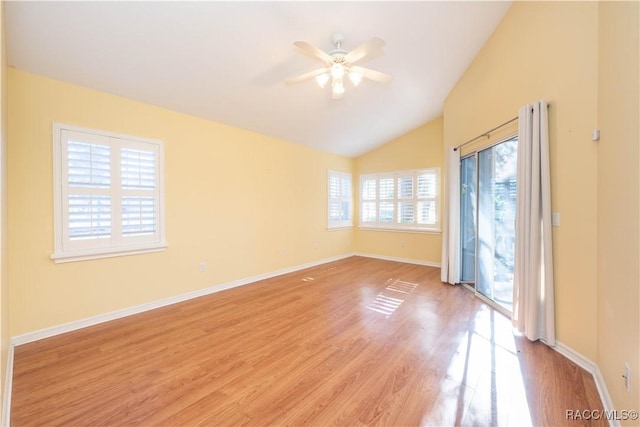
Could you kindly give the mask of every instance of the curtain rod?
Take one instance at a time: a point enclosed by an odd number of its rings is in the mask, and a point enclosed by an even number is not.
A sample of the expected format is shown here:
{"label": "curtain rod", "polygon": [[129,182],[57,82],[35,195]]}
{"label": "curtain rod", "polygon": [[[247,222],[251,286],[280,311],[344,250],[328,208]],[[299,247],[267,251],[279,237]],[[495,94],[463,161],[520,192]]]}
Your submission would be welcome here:
{"label": "curtain rod", "polygon": [[464,146],[465,146],[481,138],[487,136],[485,137],[489,138],[491,133],[496,130],[501,128],[515,121],[520,117],[517,116],[495,127],[484,133],[469,140],[464,143],[454,147],[454,151],[456,151]]}
{"label": "curtain rod", "polygon": [[[456,151],[464,146],[465,146],[481,138],[486,136],[488,139],[490,136],[490,134],[496,130],[501,128],[515,121],[516,120],[518,120],[519,116],[517,116],[497,126],[492,129],[465,142],[455,147],[454,146],[454,151]],[[549,108],[551,104],[547,103],[547,108]]]}

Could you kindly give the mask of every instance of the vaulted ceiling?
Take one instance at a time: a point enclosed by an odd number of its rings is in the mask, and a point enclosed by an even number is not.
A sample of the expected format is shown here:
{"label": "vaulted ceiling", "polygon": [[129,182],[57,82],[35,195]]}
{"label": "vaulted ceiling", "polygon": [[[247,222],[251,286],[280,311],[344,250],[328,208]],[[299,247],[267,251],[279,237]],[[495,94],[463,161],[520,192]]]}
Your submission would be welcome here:
{"label": "vaulted ceiling", "polygon": [[[9,65],[26,71],[151,104],[347,156],[356,156],[407,132],[442,114],[443,101],[509,8],[511,2],[455,1],[429,2],[304,2],[124,2],[114,1],[102,2],[6,1],[7,52]],[[284,80],[323,66],[318,60],[304,54],[293,45],[293,41],[306,41],[325,51],[332,51],[331,35],[336,31],[344,34],[343,48],[348,51],[376,36],[386,41],[383,54],[372,57],[361,65],[393,75],[391,83],[380,83],[364,80],[357,88],[347,84],[343,99],[332,100],[330,88],[321,89],[312,79],[293,85],[285,85]]]}

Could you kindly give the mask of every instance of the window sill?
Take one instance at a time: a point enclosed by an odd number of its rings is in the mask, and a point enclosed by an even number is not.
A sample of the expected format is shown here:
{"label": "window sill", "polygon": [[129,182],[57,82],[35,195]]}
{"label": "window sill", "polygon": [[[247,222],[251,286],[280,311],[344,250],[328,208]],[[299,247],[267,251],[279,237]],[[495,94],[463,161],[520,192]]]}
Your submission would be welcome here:
{"label": "window sill", "polygon": [[97,249],[91,250],[83,250],[61,253],[55,253],[51,255],[51,259],[53,259],[55,263],[63,263],[88,260],[125,256],[164,251],[169,245],[165,242],[152,245],[122,248]]}
{"label": "window sill", "polygon": [[407,233],[428,234],[441,234],[441,229],[427,229],[411,227],[394,228],[390,227],[366,226],[359,225],[358,229],[366,231],[372,231],[395,232]]}
{"label": "window sill", "polygon": [[327,226],[327,230],[330,231],[337,231],[344,230],[353,229],[353,225],[341,225],[337,226]]}

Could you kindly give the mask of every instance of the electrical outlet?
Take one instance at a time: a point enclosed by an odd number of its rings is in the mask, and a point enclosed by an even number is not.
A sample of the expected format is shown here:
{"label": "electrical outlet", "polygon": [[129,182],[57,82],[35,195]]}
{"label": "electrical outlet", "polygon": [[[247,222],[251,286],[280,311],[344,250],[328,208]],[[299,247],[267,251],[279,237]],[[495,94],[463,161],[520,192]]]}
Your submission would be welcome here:
{"label": "electrical outlet", "polygon": [[623,377],[624,379],[625,385],[627,392],[630,392],[630,380],[631,376],[630,371],[630,367],[628,362],[626,362],[625,365]]}
{"label": "electrical outlet", "polygon": [[206,264],[205,262],[201,262],[199,265],[199,268],[200,272],[205,272],[206,270]]}

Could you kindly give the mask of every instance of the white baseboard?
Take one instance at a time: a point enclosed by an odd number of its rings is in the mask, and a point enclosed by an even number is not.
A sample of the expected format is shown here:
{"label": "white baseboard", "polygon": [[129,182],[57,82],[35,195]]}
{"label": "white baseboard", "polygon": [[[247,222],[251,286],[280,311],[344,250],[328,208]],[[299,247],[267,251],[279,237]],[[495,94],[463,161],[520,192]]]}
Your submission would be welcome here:
{"label": "white baseboard", "polygon": [[591,373],[593,373],[596,366],[595,362],[592,361],[576,351],[564,344],[556,340],[556,345],[551,347],[553,349],[581,367]]}
{"label": "white baseboard", "polygon": [[181,302],[266,279],[312,267],[346,258],[355,255],[352,253],[340,255],[274,271],[229,282],[155,301],[71,322],[39,330],[16,336],[11,338],[11,345],[16,346],[91,326],[132,315]]}
{"label": "white baseboard", "polygon": [[[556,341],[556,344],[553,349],[592,374],[605,411],[613,413],[615,409],[604,380],[597,364],[571,348],[560,342]],[[618,420],[612,419],[608,422],[611,427],[619,427],[620,423]]]}
{"label": "white baseboard", "polygon": [[6,369],[5,378],[5,386],[4,393],[2,401],[2,409],[1,426],[9,426],[10,424],[11,399],[12,393],[13,367],[14,353],[14,345],[11,343],[9,343],[9,347],[7,353]]}
{"label": "white baseboard", "polygon": [[379,259],[398,262],[407,263],[440,268],[440,262],[435,262],[419,260],[406,258],[394,257],[368,253],[362,253],[356,252],[355,255],[358,256]]}

